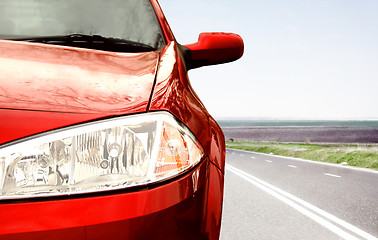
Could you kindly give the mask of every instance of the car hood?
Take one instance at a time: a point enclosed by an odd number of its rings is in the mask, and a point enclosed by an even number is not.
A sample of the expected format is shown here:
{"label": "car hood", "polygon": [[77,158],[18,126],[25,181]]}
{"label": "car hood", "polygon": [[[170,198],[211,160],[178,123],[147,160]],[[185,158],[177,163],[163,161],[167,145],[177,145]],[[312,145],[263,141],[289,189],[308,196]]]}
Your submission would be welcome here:
{"label": "car hood", "polygon": [[0,41],[0,109],[11,109],[58,112],[121,114],[136,112],[146,109],[150,97],[158,63],[159,52],[137,53],[117,53],[95,50],[42,44],[8,41]]}
{"label": "car hood", "polygon": [[147,111],[147,107],[149,102],[159,61],[159,52],[133,53],[116,53],[87,49],[41,44],[0,40],[0,144],[38,133],[62,127],[112,116],[143,112]]}

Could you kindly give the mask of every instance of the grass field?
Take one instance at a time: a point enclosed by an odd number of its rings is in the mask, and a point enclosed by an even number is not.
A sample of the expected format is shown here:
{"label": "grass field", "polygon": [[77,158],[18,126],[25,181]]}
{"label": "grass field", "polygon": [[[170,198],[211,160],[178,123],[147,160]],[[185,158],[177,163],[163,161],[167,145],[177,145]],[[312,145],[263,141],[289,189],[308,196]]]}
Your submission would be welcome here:
{"label": "grass field", "polygon": [[311,160],[332,163],[341,164],[378,170],[378,144],[305,144],[283,143],[267,143],[245,142],[226,142],[226,147],[250,151],[257,152],[293,157]]}

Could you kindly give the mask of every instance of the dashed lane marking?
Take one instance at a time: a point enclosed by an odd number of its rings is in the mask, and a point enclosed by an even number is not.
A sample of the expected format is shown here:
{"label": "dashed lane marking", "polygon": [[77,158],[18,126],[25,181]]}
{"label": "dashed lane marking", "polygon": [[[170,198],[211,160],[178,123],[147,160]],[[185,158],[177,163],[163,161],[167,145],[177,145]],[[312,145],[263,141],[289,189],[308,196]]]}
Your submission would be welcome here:
{"label": "dashed lane marking", "polygon": [[341,178],[341,176],[328,173],[322,173],[325,175],[338,178]]}

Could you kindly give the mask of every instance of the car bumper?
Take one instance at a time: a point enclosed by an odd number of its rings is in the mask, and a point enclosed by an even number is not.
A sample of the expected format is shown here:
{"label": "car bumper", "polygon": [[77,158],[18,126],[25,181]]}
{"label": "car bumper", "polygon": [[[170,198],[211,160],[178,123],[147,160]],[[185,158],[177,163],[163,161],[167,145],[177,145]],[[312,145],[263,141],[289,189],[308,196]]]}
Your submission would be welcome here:
{"label": "car bumper", "polygon": [[223,174],[206,158],[194,169],[184,175],[163,184],[147,189],[130,192],[118,192],[107,195],[80,196],[68,199],[40,200],[33,200],[29,202],[11,202],[0,203],[0,218],[2,222],[0,226],[0,239],[131,239],[200,239],[217,238],[219,231],[223,190]]}

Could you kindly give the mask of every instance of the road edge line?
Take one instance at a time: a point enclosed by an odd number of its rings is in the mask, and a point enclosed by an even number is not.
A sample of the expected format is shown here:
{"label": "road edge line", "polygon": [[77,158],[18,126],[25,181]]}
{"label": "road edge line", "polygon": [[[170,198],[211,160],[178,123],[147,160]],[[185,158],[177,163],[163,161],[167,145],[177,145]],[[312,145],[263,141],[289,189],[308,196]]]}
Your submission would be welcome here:
{"label": "road edge line", "polygon": [[[256,186],[262,190],[277,198],[318,223],[341,237],[345,239],[358,239],[353,236],[337,226],[328,221],[331,221],[341,226],[347,230],[352,232],[365,239],[372,240],[377,240],[377,238],[370,234],[341,219],[291,194],[287,192],[245,172],[229,164],[226,164],[226,170],[228,170]],[[320,216],[316,215],[315,213],[319,214]],[[314,212],[310,212],[310,210]]]}

